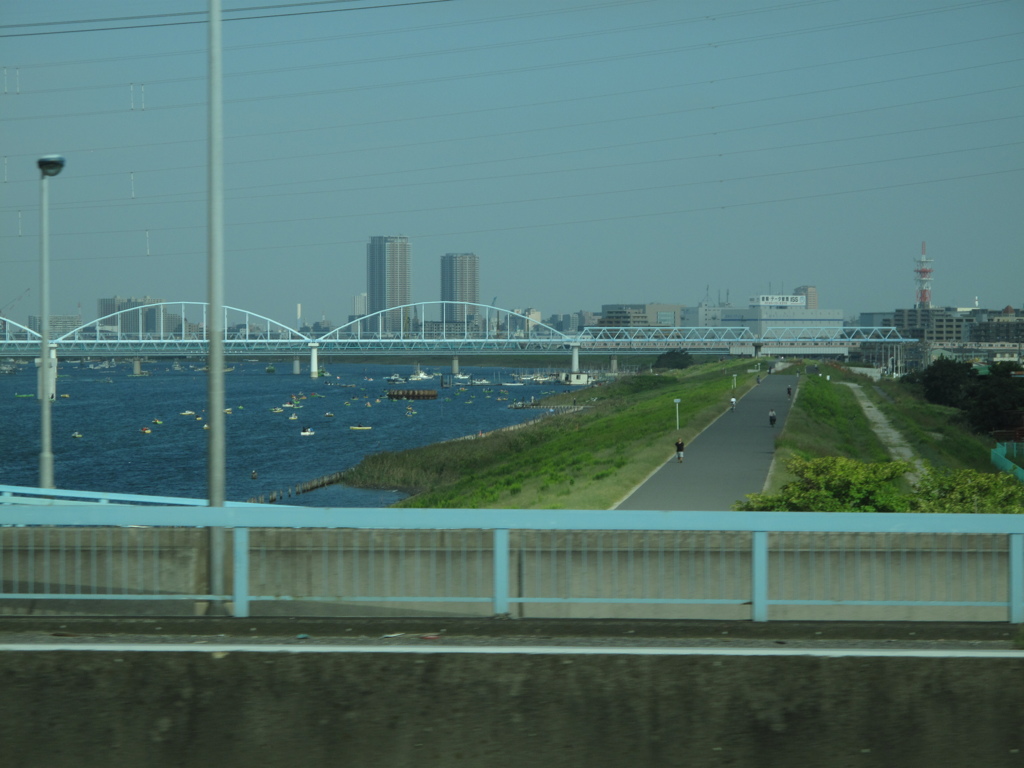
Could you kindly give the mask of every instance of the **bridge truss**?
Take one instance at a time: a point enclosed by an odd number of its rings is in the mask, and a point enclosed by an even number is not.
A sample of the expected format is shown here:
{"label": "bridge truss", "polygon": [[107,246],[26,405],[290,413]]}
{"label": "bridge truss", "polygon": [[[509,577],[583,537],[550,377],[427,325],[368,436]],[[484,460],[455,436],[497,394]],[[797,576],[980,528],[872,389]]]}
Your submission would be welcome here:
{"label": "bridge truss", "polygon": [[[494,353],[539,354],[591,353],[620,354],[660,353],[671,350],[718,352],[725,354],[845,354],[851,348],[865,343],[904,344],[918,340],[904,338],[892,327],[775,327],[759,335],[744,327],[588,327],[570,335],[521,314],[488,305],[465,302],[432,301],[404,305],[368,315],[321,334],[297,329],[245,309],[223,307],[224,354],[236,357],[261,357],[318,354],[443,355]],[[61,357],[138,357],[205,356],[208,352],[208,305],[204,302],[167,302],[131,308],[107,315],[51,339]],[[11,320],[0,318],[0,357],[38,356],[41,334]]]}

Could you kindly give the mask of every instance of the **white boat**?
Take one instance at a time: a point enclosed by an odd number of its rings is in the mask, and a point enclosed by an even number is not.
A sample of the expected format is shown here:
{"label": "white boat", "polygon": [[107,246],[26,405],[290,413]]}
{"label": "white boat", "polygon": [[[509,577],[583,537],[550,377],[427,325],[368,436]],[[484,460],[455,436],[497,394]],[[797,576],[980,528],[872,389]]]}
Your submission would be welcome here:
{"label": "white boat", "polygon": [[315,433],[312,429],[308,428],[304,428],[300,433],[301,436],[311,436],[315,434]]}

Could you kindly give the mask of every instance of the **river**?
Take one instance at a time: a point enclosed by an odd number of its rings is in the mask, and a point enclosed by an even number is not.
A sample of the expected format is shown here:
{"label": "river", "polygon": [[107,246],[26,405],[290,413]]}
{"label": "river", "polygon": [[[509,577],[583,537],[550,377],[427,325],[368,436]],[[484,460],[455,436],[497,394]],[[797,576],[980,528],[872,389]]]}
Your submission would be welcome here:
{"label": "river", "polygon": [[[511,381],[509,369],[463,367],[463,372],[495,383],[481,386],[458,382],[442,389],[440,377],[395,386],[399,388],[439,390],[438,400],[389,401],[387,375],[411,375],[414,366],[328,364],[329,375],[316,380],[283,372],[291,363],[277,363],[277,373],[266,373],[266,363],[234,363],[225,375],[226,497],[240,501],[293,488],[298,484],[355,466],[367,454],[417,447],[521,423],[539,415],[534,409],[509,409],[510,402],[540,398],[554,391],[552,384],[505,387],[498,381]],[[142,366],[149,375],[133,376],[130,363],[98,369],[83,363],[61,362],[52,412],[52,436],[55,486],[64,489],[200,498],[207,497],[207,373],[183,364],[177,369],[163,361]],[[0,485],[38,486],[40,415],[34,366],[18,365],[16,373],[0,375]],[[384,507],[403,497],[397,491],[356,489],[337,484],[286,499],[286,503],[327,507]],[[315,432],[310,437],[299,434],[306,426]],[[423,371],[441,374],[441,367]],[[372,429],[350,429],[358,424]]]}

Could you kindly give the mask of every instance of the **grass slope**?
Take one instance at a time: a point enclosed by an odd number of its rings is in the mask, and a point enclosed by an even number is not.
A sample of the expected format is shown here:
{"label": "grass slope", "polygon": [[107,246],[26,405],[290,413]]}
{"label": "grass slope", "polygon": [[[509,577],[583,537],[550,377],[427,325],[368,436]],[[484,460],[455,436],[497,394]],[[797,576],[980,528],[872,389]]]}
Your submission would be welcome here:
{"label": "grass slope", "polygon": [[676,436],[674,398],[679,398],[680,435],[688,442],[720,413],[731,392],[733,373],[743,391],[752,385],[755,374],[747,372],[748,360],[702,364],[683,371],[627,377],[611,385],[583,390],[572,390],[546,401],[555,404],[595,397],[582,412],[548,416],[524,428],[497,432],[477,438],[455,441],[397,453],[386,452],[369,457],[344,475],[344,483],[357,486],[398,488],[415,495],[397,506],[477,508],[487,507],[608,509],[670,456]]}

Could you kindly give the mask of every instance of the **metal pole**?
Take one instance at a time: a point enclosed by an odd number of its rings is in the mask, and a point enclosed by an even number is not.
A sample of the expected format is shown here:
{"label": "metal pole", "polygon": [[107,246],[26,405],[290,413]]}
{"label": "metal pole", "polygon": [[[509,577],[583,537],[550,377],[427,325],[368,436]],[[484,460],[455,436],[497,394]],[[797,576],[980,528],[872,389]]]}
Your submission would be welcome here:
{"label": "metal pole", "polygon": [[679,404],[682,400],[678,399],[674,399],[676,420],[676,430],[679,431]]}
{"label": "metal pole", "polygon": [[41,434],[39,466],[39,487],[44,488],[54,488],[51,417],[51,394],[49,368],[50,360],[49,337],[50,333],[49,320],[49,267],[48,176],[45,172],[41,174],[40,233],[41,330],[40,328],[39,396],[41,403]]}
{"label": "metal pole", "polygon": [[[210,0],[209,15],[208,200],[208,299],[209,307],[207,333],[208,341],[208,494],[210,507],[223,507],[225,500],[225,419],[223,409],[224,395],[223,292],[223,159],[221,21],[221,0]],[[225,595],[225,529],[215,527],[210,529],[209,556],[210,590],[213,595]]]}

